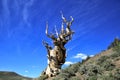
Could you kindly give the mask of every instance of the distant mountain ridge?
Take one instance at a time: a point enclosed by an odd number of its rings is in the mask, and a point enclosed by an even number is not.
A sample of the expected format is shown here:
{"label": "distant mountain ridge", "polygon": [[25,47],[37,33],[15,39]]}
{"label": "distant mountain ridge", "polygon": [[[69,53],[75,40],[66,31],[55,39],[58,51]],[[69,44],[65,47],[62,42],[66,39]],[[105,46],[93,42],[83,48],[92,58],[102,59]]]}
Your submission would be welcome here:
{"label": "distant mountain ridge", "polygon": [[24,77],[14,72],[4,71],[0,71],[0,80],[34,80],[32,78]]}

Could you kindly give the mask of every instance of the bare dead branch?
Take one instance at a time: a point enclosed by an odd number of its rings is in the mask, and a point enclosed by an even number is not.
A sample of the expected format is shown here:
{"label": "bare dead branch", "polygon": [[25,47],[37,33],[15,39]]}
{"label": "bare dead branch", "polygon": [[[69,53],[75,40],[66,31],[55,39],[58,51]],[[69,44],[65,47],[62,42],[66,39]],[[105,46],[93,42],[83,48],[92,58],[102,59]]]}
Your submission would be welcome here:
{"label": "bare dead branch", "polygon": [[55,31],[58,38],[59,35],[58,31],[55,24]]}
{"label": "bare dead branch", "polygon": [[43,40],[42,42],[45,47],[49,50],[53,49],[52,48],[48,43]]}
{"label": "bare dead branch", "polygon": [[71,21],[71,25],[72,23],[74,20],[75,19],[71,16],[70,15]]}
{"label": "bare dead branch", "polygon": [[61,10],[61,16],[63,20],[64,23],[68,22],[67,21],[62,12]]}
{"label": "bare dead branch", "polygon": [[46,29],[45,32],[47,36],[48,33],[48,22],[46,22]]}
{"label": "bare dead branch", "polygon": [[46,48],[47,50],[48,56],[50,56],[50,51],[52,48],[48,43],[43,40],[42,43]]}
{"label": "bare dead branch", "polygon": [[61,30],[61,34],[64,34],[64,23],[62,21]]}
{"label": "bare dead branch", "polygon": [[46,24],[46,29],[45,34],[46,32],[47,37],[51,38],[52,40],[56,40],[56,36],[55,38],[54,34],[48,34],[48,21]]}

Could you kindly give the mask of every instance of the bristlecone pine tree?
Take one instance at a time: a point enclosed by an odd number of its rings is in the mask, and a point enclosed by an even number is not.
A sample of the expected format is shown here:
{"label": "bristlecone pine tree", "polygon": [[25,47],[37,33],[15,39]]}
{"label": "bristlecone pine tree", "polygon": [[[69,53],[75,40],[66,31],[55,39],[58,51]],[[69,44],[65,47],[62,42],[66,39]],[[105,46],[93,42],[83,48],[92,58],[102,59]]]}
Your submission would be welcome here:
{"label": "bristlecone pine tree", "polygon": [[[73,20],[72,16],[70,16],[71,20],[72,21],[67,21],[65,17],[62,15],[62,20],[63,20],[62,22],[61,29],[60,33],[58,33],[56,27],[55,29],[56,33],[54,34],[48,34],[48,23],[46,23],[46,30],[45,32],[48,38],[49,37],[51,39],[54,45],[53,49],[47,42],[43,41],[43,43],[47,50],[48,64],[47,68],[45,70],[42,75],[46,75],[48,77],[52,77],[57,75],[57,73],[58,75],[61,69],[61,66],[65,63],[66,55],[66,48],[64,47],[66,43],[70,40],[71,40],[72,36],[74,32],[72,31],[70,27],[71,27]],[[64,25],[66,25],[66,29],[64,31]]]}

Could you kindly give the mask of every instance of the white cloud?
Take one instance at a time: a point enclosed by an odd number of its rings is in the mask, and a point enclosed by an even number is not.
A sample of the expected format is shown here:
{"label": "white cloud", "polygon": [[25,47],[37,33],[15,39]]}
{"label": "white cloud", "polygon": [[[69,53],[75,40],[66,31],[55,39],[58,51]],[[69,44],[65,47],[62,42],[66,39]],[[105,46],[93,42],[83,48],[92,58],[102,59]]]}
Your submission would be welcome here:
{"label": "white cloud", "polygon": [[73,58],[77,58],[86,59],[87,57],[87,55],[82,53],[78,53],[78,54],[73,57]]}
{"label": "white cloud", "polygon": [[94,57],[94,55],[90,55],[90,57]]}
{"label": "white cloud", "polygon": [[68,66],[69,65],[74,63],[70,61],[66,61],[64,64]]}

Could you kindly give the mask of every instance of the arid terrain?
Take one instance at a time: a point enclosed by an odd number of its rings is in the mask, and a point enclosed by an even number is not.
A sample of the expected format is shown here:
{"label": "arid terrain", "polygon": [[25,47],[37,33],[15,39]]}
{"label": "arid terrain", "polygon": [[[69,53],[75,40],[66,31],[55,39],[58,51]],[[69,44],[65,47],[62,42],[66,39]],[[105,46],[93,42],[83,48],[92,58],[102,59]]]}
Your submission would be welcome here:
{"label": "arid terrain", "polygon": [[[89,55],[86,60],[84,60],[81,62],[79,62],[75,64],[73,64],[66,68],[61,71],[61,73],[54,78],[50,78],[46,80],[120,80],[120,40],[116,39],[109,45],[107,50],[102,51],[93,57],[89,57]],[[43,75],[44,76],[42,76],[37,80],[43,80],[47,78],[47,77]]]}
{"label": "arid terrain", "polygon": [[84,60],[81,62],[76,63],[71,65],[66,68],[61,70],[60,74],[59,74],[56,76],[51,78],[47,78],[47,76],[41,74],[41,76],[40,77],[35,79],[24,77],[20,76],[22,75],[17,74],[14,72],[5,72],[1,71],[0,74],[0,80],[120,80],[120,40],[116,39],[109,45],[107,50],[102,51],[93,57],[89,57],[89,55],[86,60]]}

